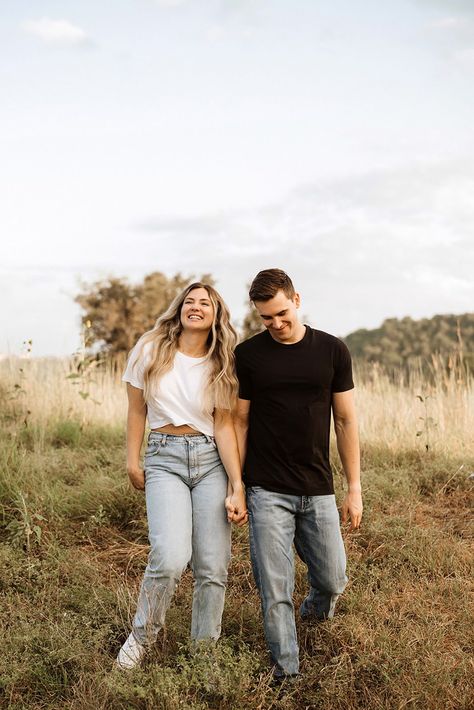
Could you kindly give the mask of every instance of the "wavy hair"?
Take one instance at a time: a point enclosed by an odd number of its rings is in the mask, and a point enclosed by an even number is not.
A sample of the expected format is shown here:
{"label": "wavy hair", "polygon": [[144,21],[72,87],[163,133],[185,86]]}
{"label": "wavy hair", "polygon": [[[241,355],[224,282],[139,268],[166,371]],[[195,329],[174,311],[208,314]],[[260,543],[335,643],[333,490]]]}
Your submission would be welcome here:
{"label": "wavy hair", "polygon": [[219,293],[210,285],[200,282],[194,282],[185,288],[172,302],[168,308],[157,320],[154,327],[140,338],[141,349],[135,362],[140,358],[146,345],[152,343],[150,361],[144,371],[144,397],[146,402],[152,389],[158,386],[160,378],[172,368],[175,355],[178,349],[180,335],[183,329],[180,317],[183,304],[190,292],[203,287],[207,292],[214,311],[214,317],[207,341],[207,360],[210,364],[209,373],[202,397],[202,403],[205,411],[212,412],[214,408],[233,409],[237,396],[238,385],[235,372],[234,349],[237,342],[237,334],[231,323],[229,310]]}

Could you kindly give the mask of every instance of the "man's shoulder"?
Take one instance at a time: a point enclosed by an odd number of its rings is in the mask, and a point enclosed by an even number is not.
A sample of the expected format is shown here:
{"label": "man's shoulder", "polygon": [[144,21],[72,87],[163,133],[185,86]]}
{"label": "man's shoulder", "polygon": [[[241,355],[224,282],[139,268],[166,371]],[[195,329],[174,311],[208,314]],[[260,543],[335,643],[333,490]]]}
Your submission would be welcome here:
{"label": "man's shoulder", "polygon": [[252,352],[257,349],[264,345],[267,339],[268,335],[267,331],[263,331],[241,342],[236,346],[235,351],[236,355],[241,355]]}
{"label": "man's shoulder", "polygon": [[311,333],[311,340],[314,345],[317,345],[323,343],[333,348],[338,348],[347,349],[346,345],[342,339],[336,336],[321,330],[313,328],[309,326]]}

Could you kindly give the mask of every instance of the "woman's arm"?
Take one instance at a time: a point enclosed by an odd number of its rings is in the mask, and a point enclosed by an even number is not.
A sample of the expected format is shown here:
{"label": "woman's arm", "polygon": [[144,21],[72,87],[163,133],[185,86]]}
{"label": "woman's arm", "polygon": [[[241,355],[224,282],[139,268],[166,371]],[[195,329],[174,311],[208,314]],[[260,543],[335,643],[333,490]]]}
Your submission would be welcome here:
{"label": "woman's arm", "polygon": [[143,391],[127,383],[128,408],[127,423],[127,470],[129,478],[133,486],[139,490],[144,490],[145,486],[145,481],[144,472],[140,465],[140,453],[144,435],[147,409],[143,396]]}
{"label": "woman's arm", "polygon": [[219,454],[229,479],[228,496],[225,503],[228,514],[228,520],[236,523],[240,526],[246,524],[248,517],[245,496],[245,492],[242,484],[241,469],[238,446],[233,422],[231,412],[227,410],[216,409],[214,412],[214,430],[215,438]]}

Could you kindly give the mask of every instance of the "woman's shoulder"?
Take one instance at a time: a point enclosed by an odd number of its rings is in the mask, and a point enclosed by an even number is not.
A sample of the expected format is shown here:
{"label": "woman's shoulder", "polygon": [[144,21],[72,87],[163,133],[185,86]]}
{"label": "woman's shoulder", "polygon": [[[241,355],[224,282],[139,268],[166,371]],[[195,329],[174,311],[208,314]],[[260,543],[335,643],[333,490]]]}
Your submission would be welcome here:
{"label": "woman's shoulder", "polygon": [[146,333],[140,337],[131,350],[129,354],[129,361],[148,361],[151,357],[154,345],[154,341],[153,338],[147,337],[149,333]]}

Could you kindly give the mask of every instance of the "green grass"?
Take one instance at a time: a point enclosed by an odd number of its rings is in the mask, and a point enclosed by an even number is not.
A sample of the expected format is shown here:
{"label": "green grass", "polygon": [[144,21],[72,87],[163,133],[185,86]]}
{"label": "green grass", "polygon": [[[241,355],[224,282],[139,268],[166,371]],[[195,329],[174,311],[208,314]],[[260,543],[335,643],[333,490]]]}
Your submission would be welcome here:
{"label": "green grass", "polygon": [[[303,680],[282,694],[271,688],[258,599],[249,568],[247,530],[234,530],[233,553],[221,641],[214,647],[192,648],[188,642],[191,608],[192,578],[185,573],[168,616],[167,627],[139,670],[125,675],[113,670],[113,660],[128,632],[147,552],[146,525],[143,496],[130,488],[125,481],[123,431],[71,423],[52,422],[41,429],[25,427],[13,438],[4,432],[0,439],[0,490],[2,509],[0,520],[0,639],[0,701],[11,710],[54,708],[90,710],[242,708],[257,709],[372,710],[412,708],[427,710],[467,710],[474,692],[472,668],[472,523],[468,513],[472,498],[473,460],[406,449],[363,448],[365,507],[362,531],[344,535],[348,553],[350,582],[332,622],[316,625],[298,624]],[[298,606],[306,592],[305,568],[298,562],[294,605]],[[336,472],[339,499],[342,477]]]}

